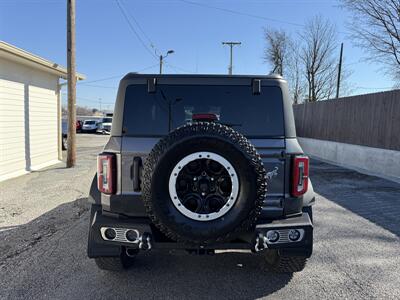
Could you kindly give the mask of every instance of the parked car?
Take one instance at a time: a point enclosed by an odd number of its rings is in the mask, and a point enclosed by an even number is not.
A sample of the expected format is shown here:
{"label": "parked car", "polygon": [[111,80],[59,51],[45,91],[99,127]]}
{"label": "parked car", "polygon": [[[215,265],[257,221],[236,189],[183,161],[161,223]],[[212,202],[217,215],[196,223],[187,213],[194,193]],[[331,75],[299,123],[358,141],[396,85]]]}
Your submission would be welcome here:
{"label": "parked car", "polygon": [[77,120],[76,123],[76,132],[78,133],[82,132],[82,128],[83,122],[81,120]]}
{"label": "parked car", "polygon": [[304,154],[297,140],[291,101],[286,82],[279,76],[163,75],[128,74],[120,82],[110,139],[98,157],[98,169],[90,188],[91,215],[88,242],[88,257],[94,258],[99,268],[109,270],[121,270],[132,266],[136,255],[143,251],[154,249],[185,249],[192,253],[203,254],[213,253],[217,249],[247,249],[263,255],[267,264],[276,271],[289,273],[301,271],[312,253],[313,241],[313,223],[312,208],[315,198],[309,175],[309,159]]}
{"label": "parked car", "polygon": [[67,120],[62,119],[62,137],[61,141],[62,145],[62,150],[67,150],[67,145],[68,129],[68,124]]}
{"label": "parked car", "polygon": [[111,130],[112,122],[112,117],[104,117],[106,118],[102,118],[100,122],[98,124],[98,129],[97,131],[104,134],[110,134]]}
{"label": "parked car", "polygon": [[97,130],[98,129],[98,125],[96,120],[85,120],[83,123],[82,128],[82,132],[85,133],[92,132],[90,133],[95,133]]}

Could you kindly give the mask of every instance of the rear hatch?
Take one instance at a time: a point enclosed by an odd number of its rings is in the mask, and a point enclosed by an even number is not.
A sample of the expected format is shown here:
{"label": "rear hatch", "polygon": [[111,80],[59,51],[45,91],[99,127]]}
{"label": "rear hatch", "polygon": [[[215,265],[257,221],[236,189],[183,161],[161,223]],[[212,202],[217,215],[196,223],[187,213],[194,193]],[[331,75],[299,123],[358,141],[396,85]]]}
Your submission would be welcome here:
{"label": "rear hatch", "polygon": [[121,157],[122,166],[121,175],[121,193],[140,197],[140,191],[134,190],[134,181],[132,176],[133,160],[138,157],[144,160],[158,140],[179,126],[192,122],[192,114],[202,114],[211,113],[217,115],[219,122],[233,128],[247,137],[257,149],[261,156],[268,175],[268,195],[264,210],[264,215],[278,215],[282,213],[281,204],[285,189],[284,183],[285,160],[281,157],[285,146],[285,135],[282,93],[281,88],[275,85],[262,85],[259,94],[254,93],[251,81],[247,80],[242,85],[182,84],[159,84],[153,94],[149,93],[148,84],[135,84],[127,85],[123,111]]}

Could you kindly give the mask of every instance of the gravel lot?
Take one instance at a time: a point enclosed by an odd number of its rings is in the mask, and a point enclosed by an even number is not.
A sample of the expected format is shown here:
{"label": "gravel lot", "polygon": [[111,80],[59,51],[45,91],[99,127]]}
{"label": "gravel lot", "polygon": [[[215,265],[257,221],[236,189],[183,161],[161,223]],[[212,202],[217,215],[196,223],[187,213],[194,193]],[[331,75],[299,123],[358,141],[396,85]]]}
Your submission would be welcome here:
{"label": "gravel lot", "polygon": [[86,199],[90,182],[95,171],[96,155],[107,140],[106,136],[90,135],[78,135],[78,166],[73,169],[65,169],[63,164],[0,183],[0,299],[75,299],[176,298],[204,299],[209,298],[230,299],[234,298],[309,299],[357,298],[400,299],[400,185],[385,180],[314,161],[311,169],[314,188],[318,194],[314,215],[315,224],[314,253],[305,270],[292,276],[272,273],[266,270],[261,256],[237,252],[227,252],[210,256],[191,256],[183,252],[168,252],[153,251],[139,256],[135,268],[129,271],[117,274],[100,271],[86,255],[88,216]]}

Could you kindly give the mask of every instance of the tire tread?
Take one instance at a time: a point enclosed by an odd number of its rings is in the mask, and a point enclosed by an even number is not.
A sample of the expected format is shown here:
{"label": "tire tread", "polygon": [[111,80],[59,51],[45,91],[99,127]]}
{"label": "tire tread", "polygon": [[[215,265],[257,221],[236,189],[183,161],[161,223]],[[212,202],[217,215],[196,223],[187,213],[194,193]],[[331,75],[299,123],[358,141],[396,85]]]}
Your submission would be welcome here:
{"label": "tire tread", "polygon": [[222,138],[239,145],[249,159],[255,169],[257,176],[258,189],[254,209],[250,212],[248,217],[238,226],[232,231],[220,237],[203,241],[204,244],[220,242],[228,240],[237,233],[245,231],[251,228],[256,222],[261,212],[261,208],[266,195],[266,172],[260,156],[254,146],[243,135],[229,127],[218,123],[201,122],[183,125],[172,132],[156,144],[144,162],[144,168],[142,184],[142,197],[147,212],[154,225],[160,229],[167,237],[179,242],[186,242],[197,244],[197,240],[188,240],[182,237],[178,234],[172,231],[159,220],[154,212],[153,205],[151,198],[151,182],[154,170],[164,152],[177,141],[179,141],[186,137],[198,134],[210,135]]}

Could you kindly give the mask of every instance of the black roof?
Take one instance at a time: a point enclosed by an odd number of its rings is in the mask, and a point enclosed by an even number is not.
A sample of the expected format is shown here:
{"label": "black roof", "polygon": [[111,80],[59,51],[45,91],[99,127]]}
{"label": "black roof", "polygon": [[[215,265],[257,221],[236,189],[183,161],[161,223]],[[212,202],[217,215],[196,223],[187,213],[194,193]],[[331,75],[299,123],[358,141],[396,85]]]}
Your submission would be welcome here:
{"label": "black roof", "polygon": [[220,78],[218,79],[227,78],[238,78],[248,79],[252,78],[263,79],[278,79],[282,80],[284,78],[278,74],[264,75],[256,75],[258,74],[250,75],[238,75],[216,74],[143,74],[132,72],[125,75],[122,80],[132,79],[145,78],[192,78],[190,79],[199,78]]}

